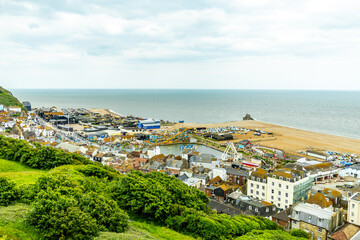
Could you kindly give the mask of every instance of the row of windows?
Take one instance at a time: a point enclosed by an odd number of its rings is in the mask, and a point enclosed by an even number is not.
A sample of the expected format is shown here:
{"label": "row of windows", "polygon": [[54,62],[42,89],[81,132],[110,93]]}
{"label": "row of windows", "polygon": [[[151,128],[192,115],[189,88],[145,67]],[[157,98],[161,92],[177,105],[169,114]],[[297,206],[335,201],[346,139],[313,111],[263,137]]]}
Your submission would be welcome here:
{"label": "row of windows", "polygon": [[[279,182],[278,187],[281,188],[282,186],[281,182],[280,184]],[[288,189],[289,189],[289,185],[285,185],[285,188]],[[275,186],[275,182],[272,182],[272,186]]]}
{"label": "row of windows", "polygon": [[[278,195],[281,196],[282,195],[281,191],[278,191]],[[271,193],[273,193],[274,195],[275,192],[273,188],[271,191]],[[285,197],[288,197],[289,196],[288,193],[285,193]]]}

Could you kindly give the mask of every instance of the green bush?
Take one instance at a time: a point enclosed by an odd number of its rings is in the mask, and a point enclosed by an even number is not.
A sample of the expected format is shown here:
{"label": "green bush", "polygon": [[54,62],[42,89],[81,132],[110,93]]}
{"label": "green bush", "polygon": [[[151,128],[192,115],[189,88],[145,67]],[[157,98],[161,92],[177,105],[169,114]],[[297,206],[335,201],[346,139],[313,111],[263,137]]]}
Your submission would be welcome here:
{"label": "green bush", "polygon": [[18,199],[18,193],[15,187],[15,183],[12,182],[7,179],[7,178],[0,176],[0,206],[7,206],[11,204]]}
{"label": "green bush", "polygon": [[93,192],[82,196],[79,200],[79,207],[85,212],[90,214],[90,216],[94,218],[99,226],[101,231],[119,232],[123,232],[127,229],[128,225],[128,220],[129,218],[126,212],[119,208],[116,202],[101,195],[97,194]]}
{"label": "green bush", "polygon": [[290,233],[292,236],[299,237],[303,238],[310,239],[310,235],[304,231],[300,229],[294,229],[290,231]]}
{"label": "green bush", "polygon": [[38,195],[35,202],[33,210],[32,209],[27,217],[28,223],[36,227],[43,235],[45,239],[92,239],[93,237],[98,235],[99,228],[94,219],[87,213],[81,210],[77,205],[77,201],[75,198],[63,195],[58,192],[49,189],[46,191],[41,191]]}

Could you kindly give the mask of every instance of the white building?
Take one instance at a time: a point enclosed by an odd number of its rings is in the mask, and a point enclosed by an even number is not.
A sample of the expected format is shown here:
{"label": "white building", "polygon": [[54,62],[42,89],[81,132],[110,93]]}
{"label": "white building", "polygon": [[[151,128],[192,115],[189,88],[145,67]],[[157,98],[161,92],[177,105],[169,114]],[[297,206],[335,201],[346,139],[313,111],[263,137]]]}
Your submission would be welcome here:
{"label": "white building", "polygon": [[356,193],[349,199],[348,206],[348,222],[349,222],[356,225],[360,225],[360,193]]}
{"label": "white building", "polygon": [[352,165],[349,167],[341,170],[340,173],[341,176],[351,176],[356,178],[360,178],[360,164],[354,164],[356,165]]}
{"label": "white building", "polygon": [[211,177],[212,179],[218,176],[224,181],[227,181],[227,177],[228,178],[226,169],[222,168],[214,168],[212,171],[212,175]]}
{"label": "white building", "polygon": [[11,106],[7,107],[7,110],[10,112],[14,112],[21,113],[21,108],[16,106]]}
{"label": "white building", "polygon": [[279,171],[269,172],[265,170],[258,168],[257,170],[252,172],[248,180],[247,187],[247,194],[250,196],[256,197],[262,200],[275,204],[278,208],[283,209],[287,209],[292,205],[302,200],[303,198],[306,199],[308,191],[311,190],[313,179],[308,177],[302,176],[296,172],[284,171]]}

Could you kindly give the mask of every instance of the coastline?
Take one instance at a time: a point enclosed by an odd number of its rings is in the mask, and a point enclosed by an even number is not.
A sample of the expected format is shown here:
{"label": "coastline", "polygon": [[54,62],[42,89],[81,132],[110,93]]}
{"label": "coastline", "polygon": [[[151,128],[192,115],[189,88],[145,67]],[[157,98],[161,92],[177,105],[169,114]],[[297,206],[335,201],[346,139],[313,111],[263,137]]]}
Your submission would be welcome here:
{"label": "coastline", "polygon": [[294,154],[311,148],[323,151],[329,150],[344,153],[351,153],[360,154],[360,139],[339,136],[305,130],[284,126],[253,120],[247,121],[235,121],[220,123],[210,123],[206,124],[196,123],[178,123],[173,126],[166,127],[170,130],[185,127],[191,128],[202,127],[211,128],[216,127],[239,126],[245,128],[263,130],[267,132],[272,132],[273,136],[266,135],[258,136],[254,136],[252,132],[250,132],[246,135],[234,134],[234,138],[233,142],[235,142],[246,139],[261,145],[271,147],[278,148]]}
{"label": "coastline", "polygon": [[[171,126],[165,126],[164,129],[172,130],[182,128],[193,128],[202,127],[211,128],[216,127],[239,126],[245,128],[263,130],[267,132],[272,132],[273,136],[266,135],[258,136],[254,136],[252,131],[245,135],[238,134],[234,134],[234,138],[233,142],[235,142],[246,139],[254,142],[255,144],[282,149],[292,154],[298,154],[299,151],[305,151],[308,149],[316,149],[322,151],[336,151],[342,153],[351,153],[360,154],[360,139],[334,135],[295,128],[293,127],[286,126],[254,120],[249,120],[233,121],[218,123],[177,123]],[[101,114],[109,114],[115,117],[120,117],[121,115],[108,109],[89,109],[90,111]]]}

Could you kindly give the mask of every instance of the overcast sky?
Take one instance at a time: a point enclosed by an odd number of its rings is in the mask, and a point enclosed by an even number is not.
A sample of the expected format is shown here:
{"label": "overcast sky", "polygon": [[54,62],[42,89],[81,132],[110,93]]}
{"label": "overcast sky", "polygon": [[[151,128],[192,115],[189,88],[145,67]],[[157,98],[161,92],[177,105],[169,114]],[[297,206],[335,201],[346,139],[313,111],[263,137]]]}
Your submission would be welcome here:
{"label": "overcast sky", "polygon": [[0,0],[0,85],[9,88],[196,88],[283,89],[339,89],[360,90],[360,0],[206,0],[202,1],[190,0],[126,0],[97,0],[44,0],[30,1]]}

